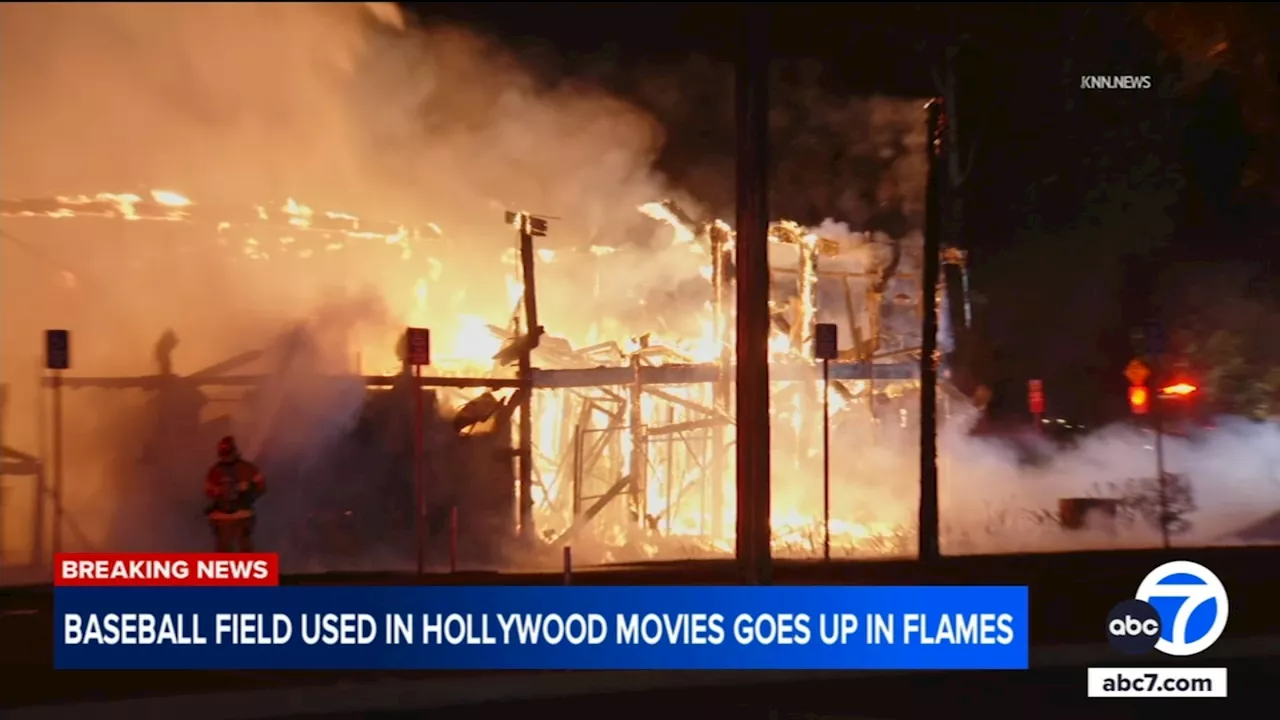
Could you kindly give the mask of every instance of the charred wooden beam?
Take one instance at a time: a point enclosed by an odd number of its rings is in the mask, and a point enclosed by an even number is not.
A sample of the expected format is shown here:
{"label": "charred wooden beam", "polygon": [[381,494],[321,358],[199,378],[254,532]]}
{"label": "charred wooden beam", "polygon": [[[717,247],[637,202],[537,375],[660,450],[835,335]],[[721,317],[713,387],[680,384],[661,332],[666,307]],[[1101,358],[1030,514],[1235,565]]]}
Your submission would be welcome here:
{"label": "charred wooden beam", "polygon": [[677,423],[661,426],[650,426],[646,432],[646,437],[664,436],[717,427],[722,427],[729,423],[728,418],[714,418]]}
{"label": "charred wooden beam", "polygon": [[654,387],[644,387],[644,392],[667,402],[687,409],[691,411],[717,418],[722,422],[733,423],[732,417],[717,408],[706,406],[698,402],[669,393]]}
{"label": "charred wooden beam", "polygon": [[[67,389],[128,389],[157,390],[183,383],[198,387],[251,387],[271,381],[270,375],[213,376],[204,378],[187,378],[178,376],[150,375],[131,377],[63,377],[62,384]],[[635,377],[631,367],[599,367],[576,369],[533,369],[534,388],[541,389],[596,388],[630,385]],[[513,378],[424,376],[419,379],[382,375],[362,377],[364,384],[372,388],[392,387],[406,382],[424,387],[503,389],[521,387],[520,379]],[[640,368],[641,382],[646,385],[685,385],[717,382],[719,367],[713,363],[650,366]],[[806,364],[774,364],[770,372],[770,382],[794,382],[814,379],[815,368]],[[918,378],[918,366],[913,363],[877,363],[874,367],[874,378],[878,380],[908,380]],[[873,377],[869,363],[842,363],[830,365],[830,379],[835,380],[867,380]],[[349,382],[350,376],[327,376],[331,382]],[[47,378],[41,381],[48,388],[52,383]],[[915,348],[902,353],[920,352]]]}
{"label": "charred wooden beam", "polygon": [[562,547],[570,541],[585,527],[611,502],[628,490],[632,485],[632,479],[629,475],[622,478],[617,482],[603,495],[596,498],[594,503],[580,516],[576,518],[572,525],[553,542],[553,547]]}
{"label": "charred wooden beam", "polygon": [[[534,369],[535,386],[544,389],[558,388],[629,385],[633,378],[633,370],[628,367],[605,367],[585,369]],[[647,385],[684,385],[716,382],[719,370],[716,365],[711,363],[652,366],[640,368],[641,382]],[[874,375],[870,363],[842,363],[830,365],[830,379],[835,380],[904,380],[918,378],[918,365],[914,363],[874,364]],[[814,366],[806,364],[773,364],[770,369],[770,382],[793,382],[815,379],[817,371]],[[731,364],[726,370],[732,375],[734,368]]]}

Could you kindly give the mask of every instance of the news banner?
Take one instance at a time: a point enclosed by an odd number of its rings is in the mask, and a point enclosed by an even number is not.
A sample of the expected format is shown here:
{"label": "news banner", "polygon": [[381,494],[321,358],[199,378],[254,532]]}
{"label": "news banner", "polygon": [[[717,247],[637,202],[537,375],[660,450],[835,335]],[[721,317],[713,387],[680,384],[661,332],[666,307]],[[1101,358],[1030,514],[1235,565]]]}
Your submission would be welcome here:
{"label": "news banner", "polygon": [[279,586],[279,560],[272,554],[60,554],[55,560],[55,666],[59,669],[240,669],[633,670],[841,670],[1021,670],[1028,666],[1028,593],[1025,587],[763,587],[418,586],[414,587]]}

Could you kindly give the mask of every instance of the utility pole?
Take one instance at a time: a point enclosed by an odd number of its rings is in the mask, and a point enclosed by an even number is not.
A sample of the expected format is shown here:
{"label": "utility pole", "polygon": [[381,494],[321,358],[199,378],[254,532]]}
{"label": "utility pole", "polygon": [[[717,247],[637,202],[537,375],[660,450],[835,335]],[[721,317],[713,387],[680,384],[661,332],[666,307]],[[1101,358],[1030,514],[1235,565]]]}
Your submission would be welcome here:
{"label": "utility pole", "polygon": [[1163,402],[1158,392],[1152,405],[1153,413],[1154,447],[1158,484],[1159,522],[1163,549],[1171,548],[1168,485],[1164,462],[1163,438],[1164,434]]}
{"label": "utility pole", "polygon": [[1157,484],[1159,511],[1158,519],[1163,549],[1171,548],[1168,485],[1168,479],[1165,469],[1164,449],[1165,419],[1165,392],[1164,387],[1168,378],[1163,345],[1163,337],[1152,326],[1147,329],[1147,341],[1151,346],[1150,361],[1154,377],[1157,381],[1154,386],[1150,402],[1154,438],[1153,445],[1157,475]]}
{"label": "utility pole", "polygon": [[[1158,520],[1163,549],[1171,548],[1170,525],[1172,521],[1170,509],[1169,478],[1165,468],[1164,446],[1166,402],[1176,394],[1187,395],[1195,392],[1195,387],[1185,383],[1173,383],[1166,354],[1164,334],[1158,323],[1149,320],[1143,329],[1135,334],[1135,340],[1140,339],[1144,347],[1139,349],[1148,357],[1146,365],[1136,357],[1125,369],[1125,375],[1131,384],[1129,396],[1131,411],[1138,415],[1150,411],[1153,436],[1159,511]],[[1156,380],[1148,391],[1145,384],[1149,378]]]}
{"label": "utility pole", "polygon": [[937,441],[937,373],[938,293],[941,245],[941,199],[944,110],[941,98],[934,98],[927,107],[927,136],[930,140],[928,174],[926,189],[926,210],[922,281],[922,348],[920,364],[920,492],[918,522],[918,560],[931,561],[940,558]]}
{"label": "utility pole", "polygon": [[519,343],[518,368],[521,394],[518,449],[517,454],[519,461],[518,493],[519,533],[522,540],[529,541],[535,537],[533,514],[532,482],[533,474],[532,427],[533,419],[532,404],[534,388],[531,355],[538,345],[543,330],[538,323],[535,277],[535,254],[532,238],[546,236],[548,219],[524,213],[507,212],[505,221],[517,227],[522,270],[523,302],[525,321],[524,334],[515,341]]}
{"label": "utility pole", "polygon": [[769,327],[768,218],[767,199],[768,177],[768,112],[769,43],[767,9],[759,5],[743,6],[742,48],[736,75],[737,248],[736,263],[737,306],[736,379],[737,430],[736,457],[737,503],[737,558],[746,584],[768,584],[772,581],[771,550],[770,418],[768,337]]}

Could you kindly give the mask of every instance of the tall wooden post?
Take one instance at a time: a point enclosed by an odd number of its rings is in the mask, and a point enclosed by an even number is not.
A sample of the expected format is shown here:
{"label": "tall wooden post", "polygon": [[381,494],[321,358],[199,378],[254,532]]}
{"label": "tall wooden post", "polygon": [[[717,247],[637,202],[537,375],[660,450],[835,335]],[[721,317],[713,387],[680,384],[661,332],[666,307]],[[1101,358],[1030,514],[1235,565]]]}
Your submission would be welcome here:
{"label": "tall wooden post", "polygon": [[518,505],[520,537],[527,542],[535,537],[533,514],[534,504],[532,496],[533,461],[533,414],[532,407],[534,391],[531,355],[536,346],[539,331],[536,296],[533,233],[530,226],[531,218],[527,213],[521,213],[519,217],[519,243],[522,271],[525,324],[524,332],[528,334],[528,340],[522,343],[518,364],[519,376],[523,395],[519,410],[519,490]]}
{"label": "tall wooden post", "polygon": [[927,130],[930,141],[928,146],[929,158],[926,192],[926,209],[922,281],[922,348],[920,364],[920,493],[918,523],[918,558],[923,561],[936,560],[940,555],[937,438],[937,374],[938,296],[941,247],[941,184],[943,179],[942,152],[943,104],[939,97],[928,104]]}
{"label": "tall wooden post", "polygon": [[767,9],[758,5],[744,6],[743,51],[737,67],[736,92],[737,149],[736,276],[737,296],[736,389],[737,439],[736,448],[737,504],[737,556],[744,582],[751,584],[771,583],[770,470],[770,443],[768,341],[769,324],[768,221],[767,197],[768,177],[768,88],[769,62]]}

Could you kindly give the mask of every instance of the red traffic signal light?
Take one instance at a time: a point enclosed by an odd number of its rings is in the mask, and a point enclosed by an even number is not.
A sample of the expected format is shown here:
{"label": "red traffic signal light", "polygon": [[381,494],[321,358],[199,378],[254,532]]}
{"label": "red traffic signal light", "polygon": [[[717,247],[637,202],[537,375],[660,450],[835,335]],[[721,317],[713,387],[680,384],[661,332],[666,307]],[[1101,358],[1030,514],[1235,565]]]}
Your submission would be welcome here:
{"label": "red traffic signal light", "polygon": [[1185,397],[1193,394],[1198,391],[1198,387],[1193,384],[1185,382],[1181,382],[1164,387],[1161,391],[1162,395],[1169,396]]}
{"label": "red traffic signal light", "polygon": [[1144,386],[1138,385],[1134,385],[1129,387],[1128,396],[1131,412],[1136,415],[1141,415],[1145,414],[1149,411],[1150,399],[1150,395],[1148,389]]}

